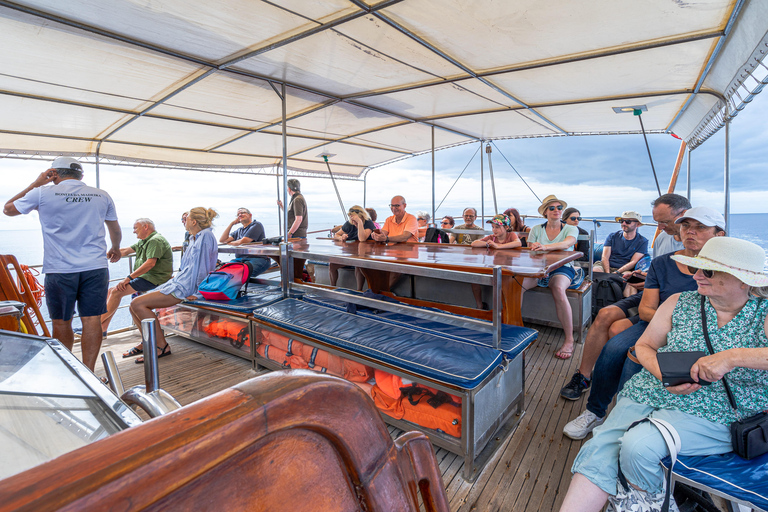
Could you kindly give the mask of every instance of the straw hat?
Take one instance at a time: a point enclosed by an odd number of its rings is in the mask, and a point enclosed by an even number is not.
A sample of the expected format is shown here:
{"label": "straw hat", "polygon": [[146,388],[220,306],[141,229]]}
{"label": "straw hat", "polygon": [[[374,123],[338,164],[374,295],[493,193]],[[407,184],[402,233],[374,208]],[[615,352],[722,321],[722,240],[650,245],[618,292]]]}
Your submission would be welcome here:
{"label": "straw hat", "polygon": [[714,237],[707,241],[697,256],[693,257],[678,255],[670,256],[673,260],[692,267],[729,273],[747,285],[758,287],[768,286],[768,277],[763,270],[766,256],[764,250],[756,244],[745,240],[729,237]]}
{"label": "straw hat", "polygon": [[620,217],[615,217],[616,222],[620,222],[623,219],[628,219],[637,221],[639,225],[642,225],[642,218],[641,214],[635,211],[624,211]]}
{"label": "straw hat", "polygon": [[541,205],[538,209],[538,213],[543,216],[545,216],[545,212],[548,205],[553,202],[559,202],[563,205],[563,209],[567,208],[567,204],[564,200],[559,199],[553,194],[552,194],[545,197]]}

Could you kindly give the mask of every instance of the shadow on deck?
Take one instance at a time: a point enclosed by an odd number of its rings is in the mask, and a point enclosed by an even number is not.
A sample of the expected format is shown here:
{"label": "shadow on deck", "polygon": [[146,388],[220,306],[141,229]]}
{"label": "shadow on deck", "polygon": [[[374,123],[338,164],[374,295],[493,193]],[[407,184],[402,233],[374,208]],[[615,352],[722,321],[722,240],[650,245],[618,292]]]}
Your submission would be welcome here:
{"label": "shadow on deck", "polygon": [[[574,402],[559,399],[559,390],[577,369],[583,346],[577,343],[574,357],[565,361],[554,358],[553,353],[562,341],[563,334],[560,329],[531,325],[540,331],[539,338],[526,353],[526,412],[517,429],[486,466],[474,483],[468,483],[460,477],[464,459],[443,449],[437,449],[436,454],[446,487],[452,511],[545,511],[558,510],[570,481],[570,467],[583,442],[570,440],[562,435],[564,425],[579,414],[585,406],[586,395]],[[161,387],[173,395],[181,404],[185,405],[259,375],[248,361],[177,336],[168,338],[174,355],[159,360]],[[108,337],[101,349],[114,352],[125,388],[144,383],[143,366],[134,364],[134,358],[122,359],[121,354],[141,341],[136,330]],[[97,375],[104,376],[100,361],[97,365]],[[401,432],[390,427],[393,437]],[[79,344],[75,350],[78,356]]]}

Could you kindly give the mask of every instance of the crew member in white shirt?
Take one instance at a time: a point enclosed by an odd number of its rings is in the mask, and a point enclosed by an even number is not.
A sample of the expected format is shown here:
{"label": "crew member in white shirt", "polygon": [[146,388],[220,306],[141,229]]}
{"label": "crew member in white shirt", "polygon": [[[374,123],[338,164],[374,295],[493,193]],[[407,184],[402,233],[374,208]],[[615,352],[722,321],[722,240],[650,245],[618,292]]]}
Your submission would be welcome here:
{"label": "crew member in white shirt", "polygon": [[[102,342],[101,315],[105,312],[109,278],[108,261],[117,262],[120,258],[121,231],[112,197],[103,190],[82,183],[83,167],[75,158],[60,157],[30,185],[7,201],[4,207],[4,215],[15,216],[38,210],[44,242],[43,272],[45,276],[45,292],[46,302],[53,325],[53,336],[72,351],[74,340],[72,320],[76,303],[83,327],[81,341],[83,362],[93,371]],[[105,237],[108,229],[112,248],[107,249]]]}

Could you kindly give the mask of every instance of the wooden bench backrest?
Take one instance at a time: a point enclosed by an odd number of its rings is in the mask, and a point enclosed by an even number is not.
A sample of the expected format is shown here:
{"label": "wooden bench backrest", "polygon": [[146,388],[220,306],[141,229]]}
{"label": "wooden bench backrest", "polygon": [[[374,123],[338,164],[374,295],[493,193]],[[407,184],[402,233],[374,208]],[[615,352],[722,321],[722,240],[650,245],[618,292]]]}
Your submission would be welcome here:
{"label": "wooden bench backrest", "polygon": [[254,379],[139,426],[114,435],[0,482],[0,512],[26,510],[186,510],[252,510],[302,512],[419,510],[419,492],[427,510],[448,510],[447,499],[431,443],[422,433],[410,432],[393,441],[373,403],[355,384],[311,371],[274,372]]}

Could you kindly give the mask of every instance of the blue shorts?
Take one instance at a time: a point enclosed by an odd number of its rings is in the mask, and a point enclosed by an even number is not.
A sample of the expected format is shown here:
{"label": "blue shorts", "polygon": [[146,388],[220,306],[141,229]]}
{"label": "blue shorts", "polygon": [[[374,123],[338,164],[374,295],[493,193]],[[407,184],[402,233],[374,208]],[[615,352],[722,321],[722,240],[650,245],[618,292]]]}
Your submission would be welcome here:
{"label": "blue shorts", "polygon": [[129,286],[131,286],[135,292],[143,293],[152,290],[158,286],[141,277],[137,277],[129,281]]}
{"label": "blue shorts", "polygon": [[46,302],[49,313],[51,319],[68,321],[73,318],[76,303],[80,317],[99,316],[107,312],[106,304],[109,281],[108,269],[104,268],[81,272],[54,274],[46,274],[44,283]]}
{"label": "blue shorts", "polygon": [[562,266],[552,271],[545,277],[538,279],[537,285],[541,287],[548,287],[549,281],[552,276],[559,275],[565,275],[571,282],[568,288],[573,289],[578,288],[583,282],[585,276],[583,270],[579,267],[575,267],[568,265]]}
{"label": "blue shorts", "polygon": [[[629,314],[629,310],[632,308],[638,308],[640,304],[642,297],[642,292],[639,292],[616,302],[612,305],[621,309],[628,318],[632,319]],[[636,319],[633,323],[637,323]]]}

